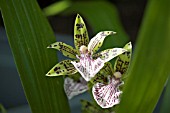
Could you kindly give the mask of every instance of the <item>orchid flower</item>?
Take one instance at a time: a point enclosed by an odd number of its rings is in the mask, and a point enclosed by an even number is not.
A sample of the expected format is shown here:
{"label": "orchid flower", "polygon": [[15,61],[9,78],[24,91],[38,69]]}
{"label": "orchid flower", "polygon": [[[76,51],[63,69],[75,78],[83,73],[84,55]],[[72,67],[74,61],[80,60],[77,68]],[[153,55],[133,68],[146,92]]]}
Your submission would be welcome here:
{"label": "orchid flower", "polygon": [[81,77],[79,77],[79,80],[76,80],[70,77],[66,77],[64,83],[64,89],[66,94],[68,98],[69,99],[73,98],[75,96],[85,92],[88,90],[87,82]]}
{"label": "orchid flower", "polygon": [[115,62],[114,69],[112,69],[112,67],[110,63],[105,63],[105,65],[101,71],[91,80],[94,84],[92,88],[92,93],[94,98],[98,105],[102,107],[103,108],[108,108],[112,107],[117,104],[119,104],[120,100],[120,96],[122,93],[123,92],[119,89],[119,85],[120,87],[124,82],[120,79],[126,74],[129,64],[131,58],[131,54],[132,48],[131,43],[129,43],[124,46],[124,49],[128,50],[123,54],[119,55]]}
{"label": "orchid flower", "polygon": [[99,50],[100,46],[101,47],[106,36],[111,35],[116,33],[112,31],[104,31],[100,32],[94,37],[89,42],[88,33],[84,22],[80,15],[78,14],[75,21],[74,30],[74,44],[76,49],[73,48],[73,47],[62,42],[56,42],[48,46],[47,48],[53,48],[58,50],[62,52],[64,56],[66,56],[70,58],[75,59],[74,61],[70,60],[65,60],[60,62],[53,67],[46,75],[47,76],[54,76],[67,75],[71,75],[76,73],[79,72],[83,78],[87,81],[88,81],[96,75],[104,65],[105,62],[107,62],[113,58],[125,52],[126,50],[122,48],[114,48],[105,50],[97,54],[97,56],[96,57],[94,53]]}

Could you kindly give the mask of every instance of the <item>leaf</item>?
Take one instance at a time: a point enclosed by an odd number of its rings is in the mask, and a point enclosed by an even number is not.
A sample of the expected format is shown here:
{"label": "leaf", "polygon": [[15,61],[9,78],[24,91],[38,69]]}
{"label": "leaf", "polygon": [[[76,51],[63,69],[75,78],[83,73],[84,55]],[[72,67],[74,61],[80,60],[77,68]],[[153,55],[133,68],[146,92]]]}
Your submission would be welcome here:
{"label": "leaf", "polygon": [[67,75],[71,75],[77,73],[77,71],[71,62],[71,60],[64,60],[60,62],[53,67],[46,75],[47,76],[54,76]]}
{"label": "leaf", "polygon": [[130,67],[128,76],[127,81],[126,81],[124,86],[122,98],[119,106],[116,113],[152,113],[156,105],[164,87],[164,85],[169,75],[170,71],[170,59],[169,61],[170,56],[170,52],[166,52],[169,47],[170,41],[170,31],[169,33],[170,25],[170,6],[169,8],[170,1],[168,0],[150,0],[148,3],[145,13],[143,21],[138,37],[135,50],[133,56],[132,62]]}
{"label": "leaf", "polygon": [[109,35],[115,34],[115,32],[111,31],[104,31],[100,32],[90,40],[88,47],[88,51],[91,53],[94,53],[99,50],[102,45],[105,38]]}
{"label": "leaf", "polygon": [[7,113],[7,112],[3,105],[0,103],[0,113]]}
{"label": "leaf", "polygon": [[160,108],[160,112],[158,113],[168,113],[170,110],[170,106],[169,108],[170,102],[170,79],[168,78],[167,84],[165,88],[165,93],[164,93],[162,102]]}
{"label": "leaf", "polygon": [[62,52],[64,56],[68,56],[67,57],[76,59],[76,55],[79,54],[77,52],[73,47],[62,42],[56,42],[54,43],[49,45],[47,48],[53,48],[58,50]]}
{"label": "leaf", "polygon": [[86,48],[89,42],[88,32],[86,28],[86,26],[82,18],[78,13],[75,21],[74,30],[74,44],[77,50],[79,50],[82,45],[86,46]]}
{"label": "leaf", "polygon": [[52,16],[56,14],[60,13],[66,9],[71,5],[71,2],[69,1],[58,1],[60,2],[56,2],[44,9],[43,9],[46,16]]}
{"label": "leaf", "polygon": [[[33,113],[69,113],[69,107],[67,99],[63,89],[63,78],[61,77],[50,78],[45,76],[45,74],[52,65],[57,62],[56,53],[48,50],[46,46],[55,41],[55,37],[47,21],[41,11],[36,1],[34,0],[7,0],[9,1],[4,0],[0,0],[1,7],[0,7],[8,38],[12,52],[14,57],[18,72],[20,76],[25,93],[29,104]],[[4,75],[9,77],[12,75]]]}

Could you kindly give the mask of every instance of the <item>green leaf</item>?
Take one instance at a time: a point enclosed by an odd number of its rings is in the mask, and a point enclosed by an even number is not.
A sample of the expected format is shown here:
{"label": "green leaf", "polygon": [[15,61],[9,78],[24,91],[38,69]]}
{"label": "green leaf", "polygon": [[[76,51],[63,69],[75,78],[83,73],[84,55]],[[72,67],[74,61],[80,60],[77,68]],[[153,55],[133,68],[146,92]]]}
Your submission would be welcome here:
{"label": "green leaf", "polygon": [[[8,38],[10,45],[15,61],[22,83],[28,101],[32,111],[32,113],[69,113],[69,108],[67,99],[63,89],[63,78],[61,77],[50,78],[45,76],[46,73],[50,67],[57,63],[56,53],[46,48],[50,43],[55,42],[55,37],[47,21],[41,11],[36,1],[34,0],[0,0],[1,7],[1,11],[3,18]],[[9,77],[12,75],[4,75]]]}
{"label": "green leaf", "polygon": [[7,113],[7,112],[3,105],[1,103],[0,105],[0,113]]}
{"label": "green leaf", "polygon": [[170,102],[170,80],[168,77],[167,85],[165,90],[165,94],[163,96],[163,100],[161,104],[160,111],[159,113],[168,113],[170,110],[170,106],[169,108]]}
{"label": "green leaf", "polygon": [[162,91],[164,87],[164,85],[170,72],[170,59],[169,61],[170,56],[170,52],[167,51],[169,47],[170,41],[170,31],[169,33],[170,25],[170,6],[169,8],[170,1],[168,0],[150,0],[148,3],[147,8],[139,34],[137,42],[129,72],[129,76],[127,80],[124,85],[124,88],[123,93],[118,111],[115,113],[152,113],[157,103]]}
{"label": "green leaf", "polygon": [[70,3],[72,2],[68,1],[64,0],[66,1],[61,1],[54,3],[46,8],[43,9],[46,16],[52,16],[56,14],[60,13],[66,9],[72,4]]}

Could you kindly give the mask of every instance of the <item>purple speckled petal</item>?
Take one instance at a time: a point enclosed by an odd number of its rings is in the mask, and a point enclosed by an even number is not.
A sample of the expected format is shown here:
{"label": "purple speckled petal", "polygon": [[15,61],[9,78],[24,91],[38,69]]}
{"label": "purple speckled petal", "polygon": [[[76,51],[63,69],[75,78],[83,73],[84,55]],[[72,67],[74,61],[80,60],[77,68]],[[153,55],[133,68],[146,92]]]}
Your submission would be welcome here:
{"label": "purple speckled petal", "polygon": [[122,92],[122,91],[119,90],[119,87],[121,84],[120,80],[115,80],[114,78],[110,78],[109,82],[110,83],[106,85],[102,83],[97,83],[93,86],[92,91],[93,96],[97,103],[97,104],[103,108],[108,108],[112,107],[117,104],[119,104],[120,100],[119,97]]}
{"label": "purple speckled petal", "polygon": [[78,71],[86,81],[88,81],[96,75],[104,65],[103,59],[102,61],[100,58],[98,58],[94,60],[87,56],[84,57],[81,57],[80,60],[81,61],[77,63],[73,61],[71,62]]}
{"label": "purple speckled petal", "polygon": [[70,99],[75,96],[85,92],[88,90],[88,89],[87,83],[81,76],[79,81],[74,81],[72,78],[66,77],[64,81],[64,89],[66,94],[68,98],[69,99]]}

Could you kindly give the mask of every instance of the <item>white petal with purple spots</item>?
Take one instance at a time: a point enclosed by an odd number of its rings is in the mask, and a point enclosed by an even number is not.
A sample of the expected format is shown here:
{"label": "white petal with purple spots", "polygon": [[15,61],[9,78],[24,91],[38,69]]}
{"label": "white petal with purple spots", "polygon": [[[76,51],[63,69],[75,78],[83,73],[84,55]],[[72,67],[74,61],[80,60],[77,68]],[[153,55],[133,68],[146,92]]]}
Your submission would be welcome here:
{"label": "white petal with purple spots", "polygon": [[85,92],[88,90],[87,82],[81,77],[80,76],[80,81],[78,82],[79,81],[74,81],[74,80],[68,77],[66,77],[64,81],[64,89],[66,94],[68,98],[69,99],[70,99],[75,96]]}
{"label": "white petal with purple spots", "polygon": [[110,78],[109,83],[109,84],[97,83],[93,86],[92,91],[93,96],[97,103],[97,104],[103,108],[108,108],[112,107],[117,104],[119,104],[120,100],[119,96],[123,92],[119,90],[119,86],[123,83],[121,83],[120,80],[115,80],[114,78]]}

